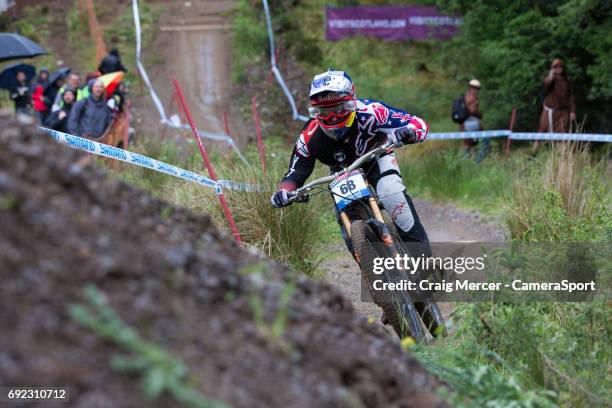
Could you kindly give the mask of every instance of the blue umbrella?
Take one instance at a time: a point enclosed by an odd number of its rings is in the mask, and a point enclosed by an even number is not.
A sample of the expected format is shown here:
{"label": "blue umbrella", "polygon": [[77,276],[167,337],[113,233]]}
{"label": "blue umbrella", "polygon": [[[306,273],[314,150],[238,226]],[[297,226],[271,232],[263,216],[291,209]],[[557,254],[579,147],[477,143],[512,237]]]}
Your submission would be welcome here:
{"label": "blue umbrella", "polygon": [[32,58],[39,55],[47,54],[46,50],[31,40],[16,33],[0,33],[0,62],[17,59],[26,58]]}
{"label": "blue umbrella", "polygon": [[29,82],[34,78],[36,74],[36,70],[34,66],[26,64],[20,63],[6,67],[0,74],[0,89],[5,89],[9,90],[14,88],[17,83],[16,75],[18,71],[24,72],[26,76],[26,81]]}

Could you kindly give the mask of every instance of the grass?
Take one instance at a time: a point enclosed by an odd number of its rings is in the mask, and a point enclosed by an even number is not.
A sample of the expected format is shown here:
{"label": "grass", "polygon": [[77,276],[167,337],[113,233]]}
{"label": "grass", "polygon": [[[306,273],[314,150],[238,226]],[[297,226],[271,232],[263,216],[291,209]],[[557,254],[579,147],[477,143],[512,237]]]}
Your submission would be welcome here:
{"label": "grass", "polygon": [[[271,322],[267,322],[265,318],[265,299],[258,293],[254,291],[250,296],[249,301],[253,314],[255,324],[260,333],[278,344],[286,351],[291,351],[291,346],[283,337],[289,316],[289,304],[291,297],[295,290],[295,273],[290,278],[288,283],[285,284],[280,294],[278,301],[275,315]],[[254,281],[263,282],[268,280],[266,276],[268,269],[265,264],[262,263],[243,269],[242,273],[250,275]]]}
{"label": "grass", "polygon": [[608,156],[595,163],[586,144],[562,143],[553,146],[543,160],[529,172],[518,177],[514,185],[513,208],[508,217],[508,223],[512,237],[523,240],[551,241],[555,242],[572,241],[609,241],[612,237],[612,221],[609,215],[609,211],[612,189],[608,181],[612,176],[612,167]]}
{"label": "grass", "polygon": [[405,184],[409,193],[439,201],[452,201],[464,207],[476,208],[485,213],[502,214],[508,207],[507,203],[512,194],[514,174],[529,166],[526,157],[521,154],[511,156],[508,160],[504,160],[494,141],[492,152],[479,164],[473,160],[464,156],[458,142],[452,141],[439,142],[435,141],[419,145],[406,146],[398,152],[398,159]]}
{"label": "grass", "polygon": [[[320,237],[339,234],[337,227],[333,232],[333,222],[330,217],[321,215],[332,212],[330,201],[317,197],[304,204],[296,204],[283,209],[275,209],[271,207],[270,198],[286,170],[288,152],[274,143],[268,143],[268,174],[264,177],[258,165],[258,156],[254,147],[245,152],[250,163],[257,163],[257,165],[246,165],[234,156],[228,158],[217,152],[210,155],[219,178],[262,186],[261,192],[242,192],[225,189],[224,193],[243,241],[259,249],[263,254],[288,265],[295,270],[310,276],[316,276],[322,246],[326,244]],[[134,166],[122,166],[118,174],[122,179],[178,206],[190,209],[197,212],[209,214],[221,229],[229,233],[229,227],[213,190],[160,173]],[[131,149],[137,152],[198,173],[206,176],[199,154],[188,148],[180,149],[173,143],[159,143],[148,141],[138,143]],[[315,174],[322,175],[325,170],[320,167]]]}
{"label": "grass", "polygon": [[80,325],[92,331],[99,337],[112,343],[130,353],[130,357],[122,356],[116,356],[111,361],[112,369],[121,372],[136,374],[141,377],[144,397],[148,400],[152,400],[167,392],[180,403],[193,408],[228,408],[225,404],[209,398],[188,385],[188,372],[185,363],[170,354],[162,348],[141,338],[134,329],[124,323],[110,306],[102,293],[93,284],[85,288],[85,297],[89,304],[85,305],[79,304],[71,305],[69,311],[71,318]]}
{"label": "grass", "polygon": [[[610,340],[610,312],[604,299],[600,298],[592,302],[578,303],[555,303],[495,304],[487,302],[472,304],[456,305],[453,315],[456,332],[451,337],[427,346],[417,346],[416,354],[434,374],[449,382],[458,398],[465,397],[481,402],[467,406],[486,406],[482,402],[495,400],[506,393],[503,389],[523,390],[513,398],[518,406],[563,406],[570,407],[603,406],[602,401],[610,401],[610,379],[601,374],[608,372],[610,365],[610,353],[608,345]],[[525,398],[531,396],[538,399],[538,404],[528,405]],[[492,379],[488,382],[478,378],[479,371]],[[489,406],[510,406],[506,404]]]}
{"label": "grass", "polygon": [[[560,303],[550,302],[511,304],[485,302],[473,304],[455,305],[453,316],[456,334],[427,347],[416,348],[416,353],[429,369],[452,385],[451,401],[460,405],[467,399],[469,406],[546,406],[580,407],[605,405],[610,399],[611,382],[606,374],[611,369],[611,356],[609,347],[611,310],[603,290],[593,301],[578,303]],[[510,200],[504,208],[512,238],[522,243],[537,242],[566,243],[571,242],[600,243],[607,248],[612,240],[612,221],[609,216],[610,196],[610,164],[607,156],[597,162],[586,146],[559,143],[535,161],[517,155],[507,164],[494,159],[488,169],[486,161],[481,171],[492,170],[492,178],[496,178],[495,164],[512,179],[510,194],[490,190],[483,183],[481,193],[471,196],[473,200],[484,199],[488,192],[498,200]],[[465,180],[464,173],[479,178],[468,161],[456,168],[455,157],[442,159],[436,169],[424,156],[422,166],[440,174],[424,176],[429,181],[439,178],[440,182],[435,185],[441,197],[453,199],[462,191],[469,191],[470,182]],[[603,274],[598,275],[600,288],[607,288],[610,266],[604,263],[598,266]],[[504,395],[511,399],[504,401],[498,399]]]}

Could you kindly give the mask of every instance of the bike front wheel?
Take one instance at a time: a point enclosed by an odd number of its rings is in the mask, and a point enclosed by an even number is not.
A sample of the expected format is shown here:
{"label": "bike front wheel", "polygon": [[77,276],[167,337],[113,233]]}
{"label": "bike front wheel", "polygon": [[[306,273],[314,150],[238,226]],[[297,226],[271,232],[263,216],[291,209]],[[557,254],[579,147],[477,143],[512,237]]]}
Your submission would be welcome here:
{"label": "bike front wheel", "polygon": [[351,238],[356,258],[359,264],[364,282],[368,288],[373,299],[383,310],[386,317],[399,337],[403,338],[409,336],[419,343],[425,338],[425,333],[420,322],[419,314],[409,294],[405,291],[394,290],[387,292],[389,301],[376,301],[381,297],[373,289],[374,281],[382,279],[390,283],[400,283],[402,274],[395,270],[386,272],[381,275],[374,274],[374,259],[380,257],[385,258],[389,255],[381,239],[368,223],[362,220],[356,220],[351,225]]}

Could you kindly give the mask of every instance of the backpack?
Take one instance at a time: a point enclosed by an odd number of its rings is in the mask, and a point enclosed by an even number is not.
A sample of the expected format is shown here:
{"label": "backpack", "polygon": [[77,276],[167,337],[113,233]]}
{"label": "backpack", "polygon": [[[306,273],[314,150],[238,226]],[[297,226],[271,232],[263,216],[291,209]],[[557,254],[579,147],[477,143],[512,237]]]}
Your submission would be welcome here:
{"label": "backpack", "polygon": [[465,100],[465,96],[461,94],[461,96],[454,100],[452,106],[452,118],[453,122],[458,123],[463,123],[469,116],[469,112],[466,105]]}

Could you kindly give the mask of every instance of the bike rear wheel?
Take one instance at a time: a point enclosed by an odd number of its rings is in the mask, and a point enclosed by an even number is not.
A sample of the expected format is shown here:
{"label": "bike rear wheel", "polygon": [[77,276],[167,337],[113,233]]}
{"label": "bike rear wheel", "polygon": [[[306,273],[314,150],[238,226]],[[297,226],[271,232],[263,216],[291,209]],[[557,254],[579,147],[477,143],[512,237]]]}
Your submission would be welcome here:
{"label": "bike rear wheel", "polygon": [[[372,289],[375,280],[381,279],[384,275],[377,275],[373,273],[374,263],[375,258],[389,256],[378,234],[364,220],[356,220],[351,225],[351,237],[355,254],[360,266],[362,277],[374,300],[378,297]],[[425,333],[420,322],[418,311],[409,295],[406,291],[391,291],[391,301],[384,301],[376,302],[382,309],[389,322],[400,338],[409,336],[419,343],[425,338]],[[398,283],[402,275],[398,273],[384,273],[387,282]]]}

